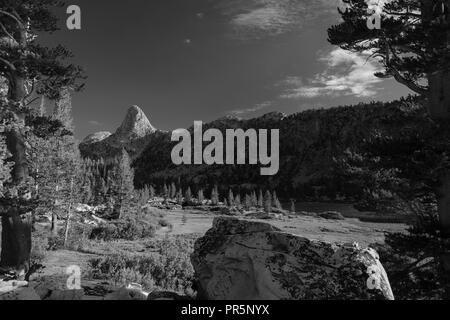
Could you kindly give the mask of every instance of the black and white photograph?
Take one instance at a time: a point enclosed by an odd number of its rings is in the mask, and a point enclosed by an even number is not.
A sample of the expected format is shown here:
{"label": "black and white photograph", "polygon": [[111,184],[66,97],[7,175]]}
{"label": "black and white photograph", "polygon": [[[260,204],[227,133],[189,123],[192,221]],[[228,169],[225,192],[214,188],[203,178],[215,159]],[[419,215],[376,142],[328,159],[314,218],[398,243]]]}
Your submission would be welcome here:
{"label": "black and white photograph", "polygon": [[72,0],[0,0],[0,300],[130,301],[149,300],[156,309],[163,299],[174,318],[276,317],[290,301],[441,300],[450,299],[450,0]]}

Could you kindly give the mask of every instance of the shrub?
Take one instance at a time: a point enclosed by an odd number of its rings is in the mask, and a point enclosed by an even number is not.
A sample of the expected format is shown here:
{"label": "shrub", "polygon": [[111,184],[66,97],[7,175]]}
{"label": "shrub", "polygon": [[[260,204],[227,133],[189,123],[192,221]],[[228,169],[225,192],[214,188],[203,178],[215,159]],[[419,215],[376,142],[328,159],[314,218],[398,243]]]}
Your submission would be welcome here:
{"label": "shrub", "polygon": [[49,245],[48,236],[44,233],[37,232],[33,234],[33,236],[32,247],[30,255],[31,263],[31,265],[37,264],[41,264],[45,258]]}
{"label": "shrub", "polygon": [[160,225],[158,226],[165,227],[170,227],[171,225],[172,224],[165,219],[160,219],[162,220],[159,220],[158,224]]}
{"label": "shrub", "polygon": [[160,289],[174,291],[184,294],[193,294],[192,286],[194,278],[194,271],[190,261],[190,254],[193,249],[193,241],[184,239],[175,239],[167,238],[165,239],[156,241],[153,245],[157,247],[157,253],[147,254],[136,254],[124,253],[116,254],[91,260],[90,263],[92,269],[91,272],[94,278],[111,280],[116,285],[125,285],[131,282],[139,283],[147,290]]}
{"label": "shrub", "polygon": [[152,237],[155,235],[156,230],[156,226],[149,222],[144,220],[130,217],[124,219],[113,223],[105,224],[93,229],[91,233],[89,238],[95,240],[102,240],[106,241],[119,240],[119,239],[132,241],[145,238]]}

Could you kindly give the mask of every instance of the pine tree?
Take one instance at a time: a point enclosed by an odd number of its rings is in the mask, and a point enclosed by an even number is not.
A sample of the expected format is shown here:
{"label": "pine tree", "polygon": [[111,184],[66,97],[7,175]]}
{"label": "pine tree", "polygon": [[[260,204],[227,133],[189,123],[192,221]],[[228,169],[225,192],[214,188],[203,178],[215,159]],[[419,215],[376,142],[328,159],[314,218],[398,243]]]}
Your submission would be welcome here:
{"label": "pine tree", "polygon": [[123,148],[121,154],[116,160],[116,165],[114,169],[113,168],[114,173],[113,180],[114,186],[112,189],[113,195],[116,200],[115,205],[115,214],[117,218],[123,218],[125,215],[130,214],[135,206],[135,204],[132,200],[134,192],[134,173],[131,167],[131,161],[129,155]]}
{"label": "pine tree", "polygon": [[251,206],[253,207],[257,207],[258,205],[258,199],[255,191],[253,191],[251,195]]}
{"label": "pine tree", "polygon": [[[449,55],[450,41],[450,0],[407,0],[387,1],[380,9],[379,15],[382,21],[381,29],[367,28],[367,13],[368,5],[366,0],[345,0],[347,7],[345,11],[340,11],[341,19],[340,23],[329,28],[328,33],[328,39],[330,43],[354,54],[366,55],[377,64],[375,76],[383,79],[392,78],[417,94],[428,99],[426,104],[430,118],[437,123],[447,123],[441,127],[447,126],[450,119],[450,63]],[[444,236],[450,236],[450,166],[440,164],[433,177],[427,176],[426,180],[438,180],[431,187],[436,198],[441,230]],[[422,191],[416,195],[422,198]],[[428,144],[426,148],[433,149]]]}
{"label": "pine tree", "polygon": [[219,204],[219,194],[217,185],[213,187],[211,194],[211,199],[212,205],[216,205],[215,206]]}
{"label": "pine tree", "polygon": [[263,208],[264,206],[264,199],[262,190],[259,190],[259,195],[257,199],[257,205],[259,208]]}
{"label": "pine tree", "polygon": [[277,196],[277,195],[276,191],[274,191],[272,197],[273,206],[276,208],[280,210],[282,210],[282,206]]}
{"label": "pine tree", "polygon": [[[71,131],[73,127],[69,128],[62,122],[60,129],[52,134],[47,134],[45,139],[41,137],[40,133],[35,131],[36,134],[29,137],[30,155],[30,163],[31,175],[34,179],[35,187],[39,200],[39,204],[36,209],[37,213],[42,212],[51,212],[52,216],[53,226],[52,230],[55,235],[58,216],[64,215],[68,208],[71,204],[82,199],[83,188],[81,187],[83,179],[81,172],[83,165],[77,146],[76,142]],[[72,181],[76,181],[76,185],[80,187],[78,192],[71,192]],[[71,116],[70,111],[65,116],[66,123],[71,123]],[[61,119],[56,119],[59,123]]]}
{"label": "pine tree", "polygon": [[234,205],[238,207],[242,206],[241,205],[241,199],[239,193],[234,199]]}
{"label": "pine tree", "polygon": [[[54,8],[64,4],[57,0],[40,0],[38,1],[0,1],[0,19],[1,23],[0,40],[0,78],[7,78],[8,88],[6,99],[1,99],[8,105],[7,112],[0,112],[0,123],[5,115],[11,122],[5,135],[14,165],[11,180],[8,187],[12,192],[11,197],[4,206],[8,206],[9,217],[2,217],[2,240],[1,262],[3,266],[22,273],[28,271],[30,258],[31,247],[32,213],[29,209],[30,203],[36,200],[29,197],[34,186],[30,164],[28,157],[29,150],[24,150],[29,142],[24,130],[25,124],[23,119],[29,118],[31,123],[30,128],[39,130],[41,122],[52,123],[49,119],[38,119],[29,106],[35,95],[43,95],[53,100],[58,99],[62,89],[67,88],[78,90],[83,86],[78,81],[84,78],[81,68],[67,62],[71,55],[70,51],[62,46],[55,48],[49,48],[42,45],[39,41],[39,37],[48,33],[50,34],[58,29],[57,17],[54,13]],[[48,132],[42,132],[41,138],[45,139]]]}
{"label": "pine tree", "polygon": [[192,193],[190,187],[188,187],[185,194],[185,202],[188,203],[188,204],[192,202]]}
{"label": "pine tree", "polygon": [[234,200],[234,195],[232,190],[230,188],[228,195],[228,199],[227,199],[229,207],[230,206],[231,206],[235,205]]}
{"label": "pine tree", "polygon": [[168,186],[168,190],[167,191],[168,197],[167,198],[171,199],[172,189],[172,187],[170,183]]}
{"label": "pine tree", "polygon": [[252,202],[252,198],[251,196],[247,194],[245,197],[245,209],[249,210],[253,205]]}
{"label": "pine tree", "polygon": [[198,201],[200,205],[203,204],[204,198],[204,193],[202,189],[199,189],[198,192],[198,196],[197,194]]}
{"label": "pine tree", "polygon": [[183,203],[183,199],[182,190],[180,189],[177,193],[177,198],[176,196],[177,202],[177,204],[182,205]]}
{"label": "pine tree", "polygon": [[291,213],[296,213],[295,200],[291,199]]}
{"label": "pine tree", "polygon": [[139,190],[137,190],[137,196],[138,202],[140,206],[143,206],[147,204],[150,198],[150,194],[148,186],[146,185],[143,189]]}
{"label": "pine tree", "polygon": [[176,198],[177,190],[175,183],[172,182],[170,188],[170,197],[171,199],[175,199]]}
{"label": "pine tree", "polygon": [[266,213],[270,213],[272,210],[272,204],[271,193],[268,191],[267,191],[264,198],[264,209]]}
{"label": "pine tree", "polygon": [[71,94],[69,88],[62,88],[57,99],[56,98],[53,114],[53,118],[60,121],[66,129],[72,132],[74,131],[73,119],[72,114],[72,109]]}
{"label": "pine tree", "polygon": [[153,186],[151,184],[149,187],[149,192],[150,198],[154,198],[156,193],[155,194],[155,190]]}
{"label": "pine tree", "polygon": [[162,190],[162,197],[164,197],[165,201],[169,196],[169,191],[167,185],[164,183]]}

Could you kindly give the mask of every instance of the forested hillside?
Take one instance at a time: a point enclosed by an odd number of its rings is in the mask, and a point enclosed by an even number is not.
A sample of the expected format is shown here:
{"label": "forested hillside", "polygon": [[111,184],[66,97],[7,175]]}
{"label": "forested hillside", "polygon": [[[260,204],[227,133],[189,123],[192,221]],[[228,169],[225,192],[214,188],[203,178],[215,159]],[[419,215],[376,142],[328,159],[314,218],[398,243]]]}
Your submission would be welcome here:
{"label": "forested hillside", "polygon": [[209,189],[218,184],[225,192],[229,187],[244,192],[259,188],[275,189],[285,198],[309,199],[344,198],[350,199],[361,197],[362,189],[347,179],[342,179],[343,172],[337,159],[345,155],[346,151],[360,149],[373,135],[396,136],[405,128],[416,128],[428,121],[422,103],[417,98],[411,97],[389,103],[374,103],[320,110],[311,110],[291,115],[286,117],[280,114],[271,114],[251,120],[242,120],[231,118],[218,120],[204,126],[204,130],[211,127],[223,130],[230,128],[280,129],[280,172],[272,177],[260,176],[259,166],[238,165],[216,166],[199,165],[195,166],[174,166],[171,160],[171,151],[175,143],[171,142],[169,133],[155,137],[133,164],[136,173],[135,184],[139,187],[149,184],[158,185],[174,182],[187,186]]}

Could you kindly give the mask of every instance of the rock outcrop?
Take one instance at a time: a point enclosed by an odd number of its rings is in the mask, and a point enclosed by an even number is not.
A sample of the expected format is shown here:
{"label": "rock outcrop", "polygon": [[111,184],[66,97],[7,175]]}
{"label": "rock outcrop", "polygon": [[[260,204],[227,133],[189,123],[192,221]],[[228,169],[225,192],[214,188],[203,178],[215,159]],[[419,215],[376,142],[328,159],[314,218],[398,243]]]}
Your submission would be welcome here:
{"label": "rock outcrop", "polygon": [[212,229],[197,241],[191,258],[199,283],[199,298],[210,300],[240,300],[305,299],[309,300],[336,299],[354,300],[367,299],[394,299],[386,273],[379,260],[378,254],[371,248],[361,248],[356,244],[331,244],[311,240],[283,232],[268,224],[241,220],[234,218],[215,218]]}
{"label": "rock outcrop", "polygon": [[105,300],[147,300],[149,293],[144,291],[143,290],[141,286],[137,284],[129,284],[128,286],[124,287],[121,288],[114,292],[107,295],[104,299]]}
{"label": "rock outcrop", "polygon": [[85,138],[82,142],[82,144],[91,144],[100,142],[104,140],[112,135],[110,132],[106,132],[98,132],[90,135]]}
{"label": "rock outcrop", "polygon": [[158,132],[151,124],[144,112],[137,106],[132,106],[128,110],[124,120],[119,128],[112,134],[108,132],[100,132],[92,134],[85,138],[80,144],[79,148],[83,157],[96,158],[110,158],[119,154],[123,148],[127,150],[132,157],[137,156],[147,145],[154,135]]}
{"label": "rock outcrop", "polygon": [[155,132],[156,130],[151,124],[144,112],[137,106],[133,106],[128,109],[126,116],[120,127],[116,131],[112,137],[119,142],[127,143],[133,140],[139,139],[144,137]]}

